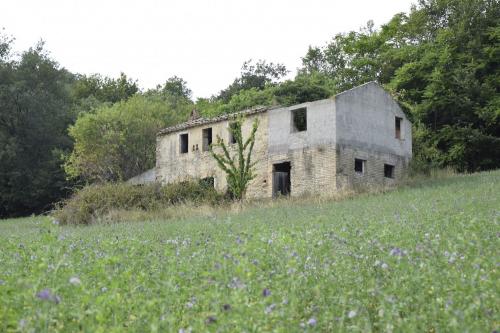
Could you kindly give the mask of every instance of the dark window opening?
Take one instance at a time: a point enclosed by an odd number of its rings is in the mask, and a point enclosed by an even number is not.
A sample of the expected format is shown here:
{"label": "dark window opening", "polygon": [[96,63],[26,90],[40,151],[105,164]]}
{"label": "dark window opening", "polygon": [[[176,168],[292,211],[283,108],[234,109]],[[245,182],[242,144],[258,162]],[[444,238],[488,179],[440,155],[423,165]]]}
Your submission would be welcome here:
{"label": "dark window opening", "polygon": [[181,134],[180,137],[180,152],[181,154],[188,153],[188,145],[189,147],[188,140],[188,135],[187,133],[185,134]]}
{"label": "dark window opening", "polygon": [[401,131],[401,124],[403,119],[399,117],[395,117],[395,138],[400,139],[402,138]]}
{"label": "dark window opening", "polygon": [[365,162],[367,161],[360,159],[355,159],[354,168],[355,172],[360,173],[364,173],[365,171]]}
{"label": "dark window opening", "polygon": [[214,177],[207,177],[205,178],[201,178],[199,182],[202,187],[209,188],[214,188],[215,186],[215,184]]}
{"label": "dark window opening", "polygon": [[297,132],[306,131],[307,129],[307,108],[302,108],[294,110],[291,111],[292,115],[292,130],[293,132]]}
{"label": "dark window opening", "polygon": [[236,122],[234,122],[229,124],[229,142],[230,144],[234,144],[237,143],[236,136],[235,138],[234,132],[237,131],[240,124]]}
{"label": "dark window opening", "polygon": [[291,188],[291,180],[290,173],[291,167],[290,162],[283,162],[285,163],[273,164],[273,197],[276,197],[280,195],[284,195],[285,196],[290,194]]}
{"label": "dark window opening", "polygon": [[394,178],[394,168],[396,167],[392,166],[394,165],[384,164],[384,176],[387,178]]}
{"label": "dark window opening", "polygon": [[212,145],[212,128],[207,128],[202,130],[203,140],[203,148],[202,146],[203,151],[208,151],[210,148],[211,143]]}

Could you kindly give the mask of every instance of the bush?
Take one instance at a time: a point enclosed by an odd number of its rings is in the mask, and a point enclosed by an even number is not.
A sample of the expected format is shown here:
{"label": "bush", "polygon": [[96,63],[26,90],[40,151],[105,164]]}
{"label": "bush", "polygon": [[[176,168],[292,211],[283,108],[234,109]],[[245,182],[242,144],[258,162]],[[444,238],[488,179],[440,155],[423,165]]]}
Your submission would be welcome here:
{"label": "bush", "polygon": [[69,199],[61,203],[52,214],[54,218],[58,220],[60,224],[91,224],[98,221],[112,211],[119,210],[141,210],[148,211],[160,209],[167,206],[176,205],[188,202],[196,204],[216,204],[224,201],[224,196],[216,192],[215,189],[200,182],[191,181],[163,186],[156,184],[138,186],[125,183],[109,183],[98,185],[93,185],[87,186],[79,190]]}

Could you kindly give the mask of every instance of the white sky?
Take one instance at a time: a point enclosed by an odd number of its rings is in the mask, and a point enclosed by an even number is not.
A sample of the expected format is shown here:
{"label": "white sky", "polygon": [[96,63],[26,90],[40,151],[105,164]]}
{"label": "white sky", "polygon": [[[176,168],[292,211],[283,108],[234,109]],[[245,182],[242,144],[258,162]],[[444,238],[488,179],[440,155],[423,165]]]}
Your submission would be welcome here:
{"label": "white sky", "polygon": [[242,63],[250,58],[284,63],[293,75],[309,45],[324,46],[336,33],[357,30],[371,18],[377,26],[387,22],[396,12],[408,12],[414,0],[255,0],[251,1],[229,0],[141,0],[0,0],[0,28],[5,28],[4,33],[15,36],[14,51],[24,51],[41,39],[45,40],[47,49],[53,58],[70,71],[86,74],[98,73],[116,78],[121,71],[138,81],[141,88],[152,88],[175,74],[186,80],[195,97],[208,97],[229,85],[239,74]]}

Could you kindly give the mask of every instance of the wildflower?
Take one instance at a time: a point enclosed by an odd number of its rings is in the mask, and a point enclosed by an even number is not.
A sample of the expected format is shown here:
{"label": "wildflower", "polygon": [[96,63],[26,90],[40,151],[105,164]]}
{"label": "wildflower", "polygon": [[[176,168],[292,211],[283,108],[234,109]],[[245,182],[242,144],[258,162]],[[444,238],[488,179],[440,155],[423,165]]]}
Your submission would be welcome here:
{"label": "wildflower", "polygon": [[267,288],[265,288],[262,293],[263,296],[266,297],[270,296],[271,295],[271,291]]}
{"label": "wildflower", "polygon": [[57,304],[60,303],[61,298],[57,295],[54,295],[51,291],[50,289],[44,289],[36,294],[36,297],[42,300],[45,300],[53,302]]}
{"label": "wildflower", "polygon": [[106,287],[102,287],[101,290],[101,292],[105,292],[109,289]]}
{"label": "wildflower", "polygon": [[395,247],[391,249],[390,254],[392,256],[397,256],[402,257],[407,255],[407,251],[401,249],[397,247]]}
{"label": "wildflower", "polygon": [[19,325],[19,329],[22,330],[24,330],[27,324],[27,323],[26,319],[21,319],[18,324]]}
{"label": "wildflower", "polygon": [[215,323],[217,320],[215,316],[208,316],[206,320],[205,321],[206,325],[207,324]]}
{"label": "wildflower", "polygon": [[273,303],[273,304],[270,305],[266,307],[266,309],[264,311],[265,314],[269,314],[273,311],[276,306],[277,305]]}
{"label": "wildflower", "polygon": [[0,280],[0,286],[5,284],[5,281],[1,279]]}
{"label": "wildflower", "polygon": [[59,220],[55,219],[53,219],[52,222],[52,224],[57,225],[61,224],[60,223]]}
{"label": "wildflower", "polygon": [[246,286],[242,281],[235,277],[233,277],[228,287],[232,289],[244,289]]}
{"label": "wildflower", "polygon": [[311,326],[315,326],[317,324],[317,320],[313,317],[309,319],[307,323],[307,324]]}
{"label": "wildflower", "polygon": [[72,276],[69,280],[69,283],[73,285],[77,285],[81,284],[81,280],[78,277],[74,276],[73,278]]}
{"label": "wildflower", "polygon": [[348,317],[350,319],[354,318],[357,314],[357,312],[353,310],[351,310],[350,312],[349,310]]}

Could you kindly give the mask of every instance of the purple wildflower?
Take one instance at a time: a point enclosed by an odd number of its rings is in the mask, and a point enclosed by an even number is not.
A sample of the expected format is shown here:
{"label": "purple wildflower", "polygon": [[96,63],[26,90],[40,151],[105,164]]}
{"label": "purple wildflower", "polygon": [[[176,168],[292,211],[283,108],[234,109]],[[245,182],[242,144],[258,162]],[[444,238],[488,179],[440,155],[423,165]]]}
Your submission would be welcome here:
{"label": "purple wildflower", "polygon": [[217,320],[215,316],[208,316],[206,320],[205,321],[206,325],[207,324],[215,323]]}
{"label": "purple wildflower", "polygon": [[36,297],[42,300],[45,300],[53,302],[57,304],[60,303],[61,300],[59,296],[58,295],[54,295],[50,289],[44,289],[36,294]]}
{"label": "purple wildflower", "polygon": [[401,249],[397,247],[395,247],[391,249],[390,254],[392,256],[397,256],[402,257],[406,255],[407,253],[406,251]]}
{"label": "purple wildflower", "polygon": [[315,326],[317,324],[317,320],[313,317],[309,319],[307,323],[307,324],[311,326]]}
{"label": "purple wildflower", "polygon": [[267,288],[265,288],[262,293],[263,296],[266,297],[270,296],[271,295],[271,291]]}

